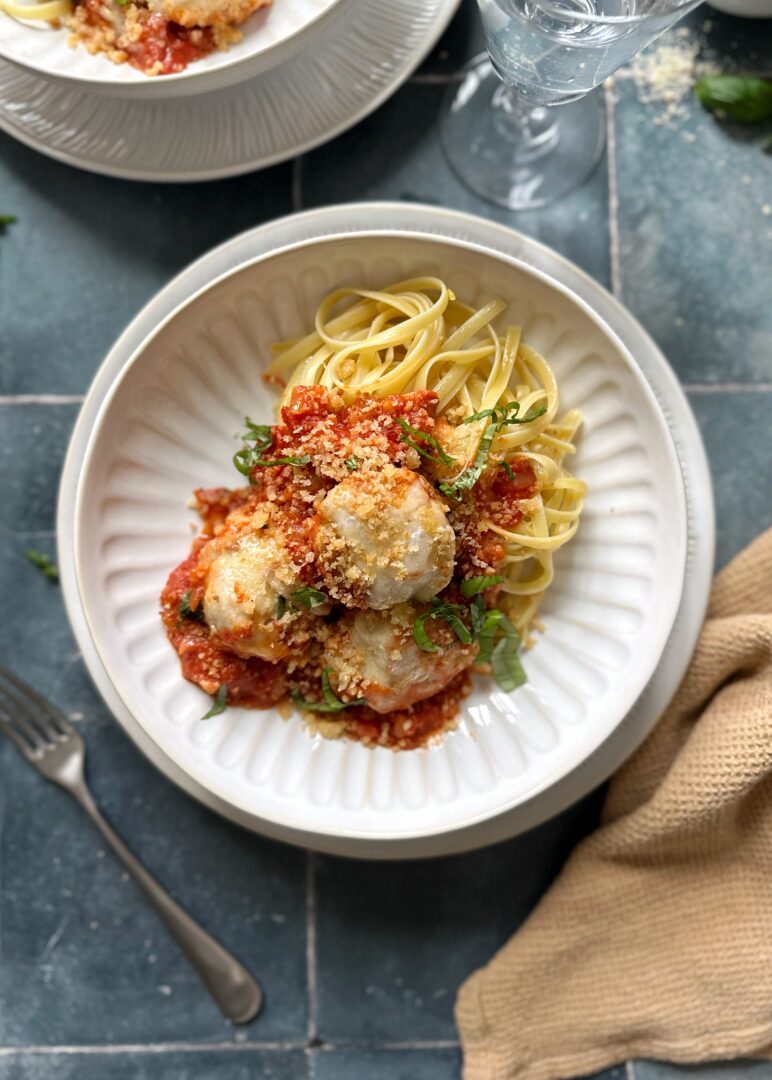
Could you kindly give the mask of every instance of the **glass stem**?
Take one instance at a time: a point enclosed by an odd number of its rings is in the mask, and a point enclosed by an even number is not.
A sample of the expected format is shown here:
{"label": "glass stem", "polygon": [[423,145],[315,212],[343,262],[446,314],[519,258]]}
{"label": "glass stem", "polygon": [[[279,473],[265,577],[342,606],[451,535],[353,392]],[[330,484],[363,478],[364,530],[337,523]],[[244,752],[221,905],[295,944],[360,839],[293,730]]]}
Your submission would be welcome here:
{"label": "glass stem", "polygon": [[498,134],[514,147],[517,159],[525,161],[540,157],[549,152],[556,146],[559,140],[559,127],[554,109],[543,106],[535,106],[510,87],[502,83],[495,92],[492,98],[492,123]]}

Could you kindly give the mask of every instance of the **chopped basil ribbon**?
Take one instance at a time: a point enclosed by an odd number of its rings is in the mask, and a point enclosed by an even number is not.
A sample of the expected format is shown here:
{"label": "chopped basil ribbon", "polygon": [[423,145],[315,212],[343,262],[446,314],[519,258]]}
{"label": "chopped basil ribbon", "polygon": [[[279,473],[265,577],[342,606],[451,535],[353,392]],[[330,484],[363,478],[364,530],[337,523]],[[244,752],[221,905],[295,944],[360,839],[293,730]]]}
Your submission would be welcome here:
{"label": "chopped basil ribbon", "polygon": [[324,592],[308,586],[304,586],[290,594],[289,600],[290,604],[293,608],[300,609],[312,610],[317,607],[325,605],[330,602],[329,598]]}
{"label": "chopped basil ribbon", "polygon": [[520,402],[514,401],[502,406],[498,406],[480,411],[464,419],[463,424],[469,424],[490,417],[499,430],[505,426],[517,424],[527,424],[538,418],[546,412],[547,408],[546,404],[531,407],[523,417],[519,417]]}
{"label": "chopped basil ribbon", "polygon": [[228,689],[227,685],[223,684],[218,689],[214,696],[214,700],[212,705],[208,712],[201,717],[202,720],[206,720],[222,713],[225,709],[227,705]]}
{"label": "chopped basil ribbon", "polygon": [[[406,444],[415,450],[422,456],[438,464],[443,464],[449,466],[456,464],[455,459],[447,454],[435,436],[413,427],[401,418],[397,418],[397,423],[404,433],[399,441]],[[437,453],[432,453],[407,436],[412,435],[435,449]]]}
{"label": "chopped basil ribbon", "polygon": [[460,587],[460,591],[465,598],[470,599],[489,587],[504,582],[504,577],[497,575],[484,575],[462,581]]}
{"label": "chopped basil ribbon", "polygon": [[285,597],[280,594],[277,599],[276,620],[279,621],[283,618],[287,608],[287,602]]}
{"label": "chopped basil ribbon", "polygon": [[752,124],[761,123],[772,118],[772,80],[752,76],[734,75],[714,75],[701,77],[695,85],[694,90],[703,107],[715,113],[722,113],[739,123]]}
{"label": "chopped basil ribbon", "polygon": [[466,608],[462,605],[440,602],[436,598],[431,601],[432,606],[430,610],[418,616],[413,625],[413,639],[420,649],[429,652],[438,652],[439,648],[428,636],[424,624],[427,619],[441,619],[448,623],[458,639],[464,644],[471,644],[473,640],[472,634],[463,622],[460,616],[466,613]]}
{"label": "chopped basil ribbon", "polygon": [[345,459],[344,463],[347,469],[352,472],[358,469],[360,464],[360,460],[356,456],[352,455],[349,459]]}
{"label": "chopped basil ribbon", "polygon": [[258,425],[251,421],[249,417],[245,417],[245,425],[247,430],[241,437],[243,442],[254,442],[253,446],[244,446],[233,456],[233,463],[237,470],[249,479],[250,484],[254,483],[251,473],[254,467],[261,462],[261,454],[270,449],[273,443],[272,428],[268,425]]}
{"label": "chopped basil ribbon", "polygon": [[193,590],[189,588],[183,595],[180,601],[179,608],[179,617],[182,619],[192,620],[204,622],[204,614],[203,603],[199,603],[195,609],[190,607],[190,602],[193,594]]}
{"label": "chopped basil ribbon", "polygon": [[516,478],[514,472],[509,464],[506,460],[502,460],[502,461],[498,463],[504,470],[509,480],[514,482]]}
{"label": "chopped basil ribbon", "polygon": [[506,692],[510,692],[527,682],[527,677],[519,658],[520,636],[516,629],[506,617],[502,616],[498,624],[504,635],[495,645],[490,660],[494,677],[500,688]]}
{"label": "chopped basil ribbon", "polygon": [[6,227],[17,222],[17,216],[10,214],[0,214],[0,232],[4,231]]}
{"label": "chopped basil ribbon", "polygon": [[327,713],[337,713],[351,706],[365,704],[364,699],[359,699],[349,702],[343,702],[335,694],[331,687],[329,676],[333,669],[329,667],[324,667],[321,678],[323,701],[309,701],[305,699],[296,691],[290,691],[291,700],[299,707],[308,711]]}
{"label": "chopped basil ribbon", "polygon": [[450,498],[459,499],[461,491],[470,489],[474,486],[486,467],[488,455],[494,438],[498,430],[496,424],[491,423],[485,429],[479,444],[473,464],[465,469],[452,481],[444,482],[439,485],[440,492]]}
{"label": "chopped basil ribbon", "polygon": [[58,582],[59,578],[59,572],[55,563],[46,555],[34,549],[29,549],[25,551],[25,555],[32,565],[39,569],[46,578],[52,582]]}
{"label": "chopped basil ribbon", "polygon": [[299,456],[289,456],[268,460],[257,457],[252,464],[262,467],[271,467],[284,465],[299,466],[303,466],[307,464],[311,461],[311,456],[307,454]]}
{"label": "chopped basil ribbon", "polygon": [[531,407],[523,417],[519,417],[520,404],[512,401],[506,405],[483,410],[466,418],[463,423],[468,424],[490,417],[491,422],[485,427],[473,464],[464,469],[454,480],[439,484],[439,491],[447,497],[459,499],[462,491],[472,489],[485,469],[493,440],[503,427],[515,424],[527,424],[543,415],[548,407],[544,404]]}

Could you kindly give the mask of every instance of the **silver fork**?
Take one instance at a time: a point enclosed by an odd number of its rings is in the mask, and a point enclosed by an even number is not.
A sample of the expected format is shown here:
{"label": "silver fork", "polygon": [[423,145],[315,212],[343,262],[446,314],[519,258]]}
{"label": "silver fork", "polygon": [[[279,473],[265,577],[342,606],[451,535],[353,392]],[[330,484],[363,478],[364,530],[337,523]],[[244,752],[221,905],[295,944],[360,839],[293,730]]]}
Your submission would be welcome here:
{"label": "silver fork", "polygon": [[31,688],[5,669],[0,666],[0,730],[42,776],[65,789],[77,800],[142,889],[189,959],[222,1012],[232,1023],[247,1023],[260,1012],[263,996],[260,986],[247,970],[176,903],[143,866],[119,837],[101,814],[87,786],[84,773],[85,745],[81,736],[62,714]]}

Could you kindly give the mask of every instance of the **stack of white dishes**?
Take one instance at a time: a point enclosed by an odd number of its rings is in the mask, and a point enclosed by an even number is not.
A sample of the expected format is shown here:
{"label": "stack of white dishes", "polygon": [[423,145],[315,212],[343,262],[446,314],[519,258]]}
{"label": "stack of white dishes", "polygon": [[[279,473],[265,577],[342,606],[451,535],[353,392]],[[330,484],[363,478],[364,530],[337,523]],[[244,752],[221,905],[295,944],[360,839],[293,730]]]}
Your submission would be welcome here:
{"label": "stack of white dishes", "polygon": [[83,47],[69,48],[67,30],[15,20],[0,10],[0,129],[48,156],[91,171],[135,180],[192,181],[236,175],[286,160],[334,137],[373,111],[410,75],[440,38],[460,0],[284,0],[274,0],[271,6],[255,13],[243,26],[243,40],[194,62],[180,74],[149,77],[126,64],[115,65],[103,55],[92,55]]}
{"label": "stack of white dishes", "polygon": [[[606,778],[639,745],[675,691],[692,652],[707,600],[713,556],[713,515],[709,476],[699,434],[677,381],[662,355],[629,313],[581,271],[531,239],[473,217],[421,206],[367,203],[299,214],[246,233],[200,259],[152,300],[119,339],[95,378],[75,431],[64,470],[59,507],[59,559],[68,611],[89,670],[119,723],[165,774],[207,805],[256,831],[326,851],[372,858],[425,856],[464,850],[511,836],[556,813]],[[270,422],[275,399],[262,380],[270,342],[292,338],[308,327],[321,297],[340,285],[374,287],[421,274],[436,274],[471,305],[499,295],[509,306],[505,318],[523,326],[523,339],[550,359],[565,408],[579,408],[585,417],[572,470],[590,489],[578,534],[556,557],[556,576],[541,612],[544,631],[523,659],[529,683],[508,696],[482,676],[464,703],[460,725],[434,746],[402,753],[309,735],[298,716],[234,708],[202,722],[206,697],[183,679],[158,615],[158,597],[167,575],[187,552],[193,515],[184,508],[194,487],[233,484],[231,460],[243,415]]]}

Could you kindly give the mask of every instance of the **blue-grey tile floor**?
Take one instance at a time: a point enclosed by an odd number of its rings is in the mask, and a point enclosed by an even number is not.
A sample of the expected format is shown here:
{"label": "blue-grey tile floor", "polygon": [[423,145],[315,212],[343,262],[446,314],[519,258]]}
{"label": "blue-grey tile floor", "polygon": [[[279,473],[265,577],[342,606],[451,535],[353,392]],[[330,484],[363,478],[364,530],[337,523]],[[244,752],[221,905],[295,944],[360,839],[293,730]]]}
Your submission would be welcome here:
{"label": "blue-grey tile floor", "polygon": [[[470,195],[447,170],[436,126],[447,84],[482,44],[475,3],[466,0],[446,35],[416,75],[375,114],[337,140],[301,159],[243,178],[199,185],[140,185],[79,173],[0,136],[0,211],[20,218],[0,239],[0,596],[0,656],[81,724],[88,741],[91,779],[98,801],[145,862],[196,916],[258,973],[266,989],[266,1011],[252,1026],[237,1030],[224,1023],[187,964],[73,803],[23,767],[10,747],[0,746],[0,1080],[444,1080],[460,1075],[460,1055],[451,1011],[459,983],[503,944],[530,911],[572,848],[597,820],[602,791],[526,836],[477,853],[430,863],[378,865],[314,856],[246,833],[207,812],[156,773],[113,722],[90,684],[66,620],[59,592],[22,557],[30,545],[53,555],[57,477],[80,400],[107,348],[144,301],[190,260],[239,231],[290,211],[350,199],[395,198],[469,210],[518,228],[563,252],[621,298],[662,346],[688,392],[708,449],[717,499],[719,567],[772,520],[772,498],[758,498],[772,461],[771,159],[759,147],[769,131],[741,130],[710,118],[688,95],[674,123],[662,123],[661,104],[644,101],[636,81],[622,77],[605,91],[609,138],[607,155],[589,183],[553,207],[522,215],[495,210]],[[772,27],[699,9],[688,18],[689,33],[723,66],[759,68],[772,61]],[[603,1074],[605,1080],[772,1080],[772,1064],[742,1062],[694,1069],[634,1061]]]}

